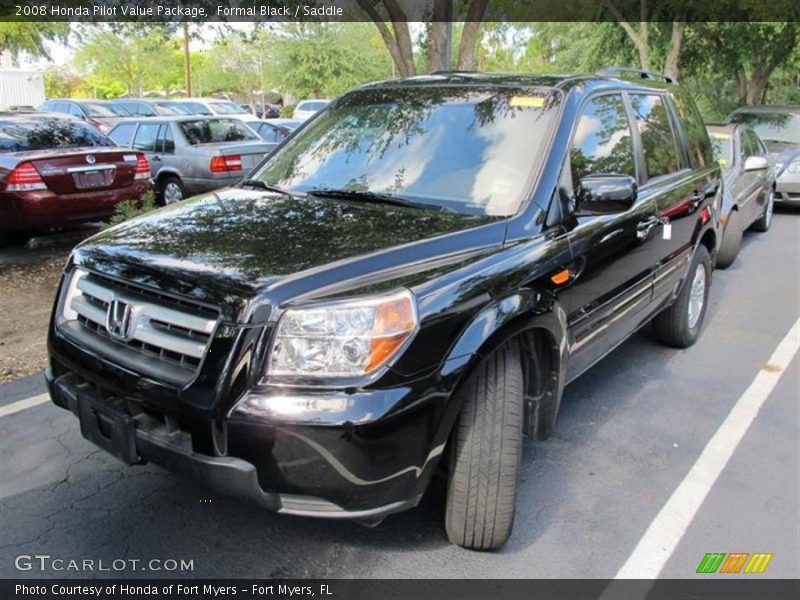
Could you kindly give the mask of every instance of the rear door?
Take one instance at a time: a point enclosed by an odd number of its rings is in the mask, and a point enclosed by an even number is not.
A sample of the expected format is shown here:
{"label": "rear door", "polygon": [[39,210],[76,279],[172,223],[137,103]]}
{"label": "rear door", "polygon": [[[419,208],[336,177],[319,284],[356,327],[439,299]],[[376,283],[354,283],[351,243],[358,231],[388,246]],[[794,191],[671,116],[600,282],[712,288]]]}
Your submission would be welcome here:
{"label": "rear door", "polygon": [[[654,266],[657,262],[651,230],[656,217],[655,199],[644,194],[628,211],[615,214],[572,217],[565,223],[575,262],[570,268],[572,283],[562,291],[562,297],[568,307],[571,344],[567,379],[573,379],[612,349],[638,327],[651,299]],[[591,175],[628,175],[639,178],[634,149],[634,137],[628,112],[621,92],[594,96],[584,106],[572,136],[568,161],[564,168],[563,187],[574,191],[582,178]]]}
{"label": "rear door", "polygon": [[640,159],[643,164],[643,177],[639,195],[656,203],[658,215],[652,231],[653,245],[657,267],[654,283],[654,299],[657,303],[665,296],[675,291],[687,271],[692,256],[694,233],[698,225],[699,213],[706,201],[705,178],[692,168],[685,141],[686,135],[676,120],[666,93],[654,91],[628,94],[629,103],[636,127],[634,132],[639,136],[641,152]]}
{"label": "rear door", "polygon": [[150,163],[152,177],[156,177],[162,165],[161,157],[157,152],[157,146],[158,136],[161,125],[159,122],[145,121],[140,124],[135,134],[133,141],[133,148],[145,153]]}

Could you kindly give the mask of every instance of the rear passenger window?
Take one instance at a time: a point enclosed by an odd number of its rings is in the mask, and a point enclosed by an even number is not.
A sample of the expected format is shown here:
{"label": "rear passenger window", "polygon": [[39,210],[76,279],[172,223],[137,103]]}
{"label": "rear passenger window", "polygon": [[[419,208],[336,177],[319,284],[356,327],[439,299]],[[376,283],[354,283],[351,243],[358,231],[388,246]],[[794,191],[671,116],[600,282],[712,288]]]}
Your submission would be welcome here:
{"label": "rear passenger window", "polygon": [[281,139],[279,136],[279,131],[275,128],[267,124],[263,124],[260,131],[262,139],[267,142],[273,143],[277,142]]}
{"label": "rear passenger window", "polygon": [[134,140],[133,147],[138,150],[146,152],[155,152],[156,148],[156,143],[160,124],[144,124],[139,127]]}
{"label": "rear passenger window", "polygon": [[69,114],[73,115],[80,118],[84,118],[84,114],[80,107],[74,104],[69,104],[68,107]]}
{"label": "rear passenger window", "polygon": [[109,134],[109,136],[118,146],[130,146],[132,135],[136,125],[132,123],[123,123],[114,128]]}
{"label": "rear passenger window", "polygon": [[579,181],[586,176],[602,174],[617,174],[635,176],[635,171],[630,128],[624,104],[619,94],[601,96],[589,100],[582,113],[570,147],[570,162],[573,184],[573,188],[577,188]]}
{"label": "rear passenger window", "polygon": [[673,103],[686,135],[691,162],[695,168],[700,168],[713,162],[711,143],[701,116],[695,105],[690,98],[684,97],[685,92],[678,91],[671,96]]}
{"label": "rear passenger window", "polygon": [[158,151],[166,153],[174,153],[175,146],[170,124],[165,124],[161,126],[159,134],[158,147]]}
{"label": "rear passenger window", "polygon": [[654,178],[676,172],[680,167],[675,140],[670,122],[669,116],[662,97],[656,95],[630,94],[631,105],[640,134],[645,159],[645,163],[648,179]]}

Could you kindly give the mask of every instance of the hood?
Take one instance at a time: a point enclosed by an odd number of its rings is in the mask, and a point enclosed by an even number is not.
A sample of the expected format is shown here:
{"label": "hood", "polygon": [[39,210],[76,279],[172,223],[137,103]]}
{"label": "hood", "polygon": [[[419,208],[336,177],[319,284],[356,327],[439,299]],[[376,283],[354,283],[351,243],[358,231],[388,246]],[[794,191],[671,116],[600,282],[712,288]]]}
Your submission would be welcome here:
{"label": "hood", "polygon": [[[451,213],[362,202],[319,198],[297,198],[261,191],[229,188],[166,207],[109,229],[89,239],[76,249],[74,260],[78,263],[112,276],[221,305],[233,305],[223,313],[240,315],[248,301],[270,289],[289,286],[283,297],[305,294],[314,288],[335,286],[335,282],[393,269],[403,263],[434,259],[441,254],[458,254],[462,247],[486,244],[502,244],[505,227],[497,218]],[[479,235],[469,242],[437,244],[409,249],[408,245],[487,224],[494,223],[499,227],[488,237]]]}

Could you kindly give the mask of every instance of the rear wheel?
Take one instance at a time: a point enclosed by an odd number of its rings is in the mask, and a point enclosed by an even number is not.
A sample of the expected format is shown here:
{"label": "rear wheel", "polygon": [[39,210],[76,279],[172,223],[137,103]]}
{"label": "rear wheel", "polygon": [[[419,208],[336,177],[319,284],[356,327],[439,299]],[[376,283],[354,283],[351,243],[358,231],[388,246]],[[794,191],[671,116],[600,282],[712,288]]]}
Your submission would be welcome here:
{"label": "rear wheel", "polygon": [[656,338],[663,343],[674,347],[685,348],[695,343],[699,336],[705,315],[711,278],[711,262],[708,250],[701,244],[697,249],[686,278],[674,303],[656,316],[653,320],[653,328]]}
{"label": "rear wheel", "polygon": [[452,437],[451,457],[446,504],[445,529],[451,542],[470,549],[485,550],[500,548],[510,536],[514,518],[519,467],[523,438],[523,377],[519,344],[513,342],[504,346],[480,363],[458,391],[463,406]]}
{"label": "rear wheel", "polygon": [[169,176],[164,178],[161,184],[160,189],[159,199],[162,205],[166,205],[181,201],[186,197],[185,189],[180,179],[175,176]]}
{"label": "rear wheel", "polygon": [[738,255],[741,245],[743,234],[741,224],[741,220],[738,211],[732,210],[729,215],[728,220],[725,226],[722,242],[718,252],[715,266],[721,269],[725,269],[734,263]]}
{"label": "rear wheel", "polygon": [[761,216],[757,221],[755,221],[751,227],[752,230],[758,232],[765,232],[769,230],[773,214],[774,206],[774,200],[775,194],[774,189],[771,189],[768,198]]}

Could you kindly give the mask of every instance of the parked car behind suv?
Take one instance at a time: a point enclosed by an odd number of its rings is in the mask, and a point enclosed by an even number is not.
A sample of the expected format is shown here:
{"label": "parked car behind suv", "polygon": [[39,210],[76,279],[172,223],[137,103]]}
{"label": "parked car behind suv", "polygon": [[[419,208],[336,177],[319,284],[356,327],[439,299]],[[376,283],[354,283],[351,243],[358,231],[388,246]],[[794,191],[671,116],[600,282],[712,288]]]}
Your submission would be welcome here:
{"label": "parked car behind suv", "polygon": [[130,115],[125,109],[104,101],[56,99],[47,101],[42,104],[41,111],[66,114],[74,116],[85,121],[106,134],[119,119]]}
{"label": "parked car behind suv", "polygon": [[367,85],[346,94],[279,146],[241,185],[171,206],[111,228],[77,247],[68,263],[55,308],[49,342],[51,365],[46,374],[54,403],[77,414],[84,436],[130,464],[150,461],[194,475],[223,492],[242,495],[280,513],[373,522],[417,504],[439,465],[448,473],[445,528],[452,542],[474,549],[498,548],[511,534],[523,437],[549,437],[565,386],[650,320],[657,339],[676,347],[692,346],[702,329],[716,248],[715,215],[723,185],[706,131],[687,93],[656,75],[532,76],[452,73]]}
{"label": "parked car behind suv", "polygon": [[771,223],[775,193],[774,188],[775,179],[772,162],[767,149],[752,129],[745,125],[712,125],[708,129],[715,157],[723,167],[724,189],[723,202],[720,210],[721,238],[715,266],[723,269],[733,264],[739,252],[744,230],[750,228],[759,232],[767,232]]}
{"label": "parked car behind suv", "polygon": [[292,118],[298,120],[306,120],[325,108],[332,101],[323,99],[307,99],[298,103],[293,112]]}
{"label": "parked car behind suv", "polygon": [[111,215],[118,203],[128,200],[137,200],[151,188],[149,164],[143,154],[118,147],[106,136],[82,121],[65,116],[61,118],[49,113],[0,113],[0,246],[11,237],[26,237],[29,232],[100,220]]}
{"label": "parked car behind suv", "polygon": [[109,104],[121,107],[131,116],[143,117],[185,114],[173,107],[163,101],[135,98],[123,98],[110,101]]}
{"label": "parked car behind suv", "polygon": [[145,153],[148,159],[160,202],[167,205],[192,195],[220,188],[235,183],[251,170],[274,145],[261,141],[257,134],[237,119],[212,117],[178,116],[174,117],[151,117],[136,119],[128,119],[118,124],[109,133],[110,138],[119,145],[126,146]]}
{"label": "parked car behind suv", "polygon": [[759,106],[757,107],[742,107],[729,115],[725,122],[746,124],[754,129],[768,149],[775,167],[776,179],[776,201],[783,204],[800,207],[800,106]]}

